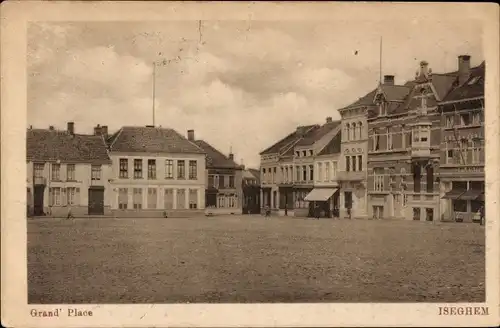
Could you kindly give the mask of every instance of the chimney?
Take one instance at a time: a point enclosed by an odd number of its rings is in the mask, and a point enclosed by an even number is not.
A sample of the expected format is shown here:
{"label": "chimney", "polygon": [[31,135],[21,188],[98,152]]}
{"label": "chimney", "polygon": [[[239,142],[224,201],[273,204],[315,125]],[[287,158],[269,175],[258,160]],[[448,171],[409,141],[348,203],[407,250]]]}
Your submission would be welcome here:
{"label": "chimney", "polygon": [[229,159],[232,160],[234,160],[234,154],[232,153],[229,154]]}
{"label": "chimney", "polygon": [[462,56],[458,56],[458,68],[459,84],[461,85],[466,82],[470,75],[470,60],[471,56],[467,55],[460,55]]}
{"label": "chimney", "polygon": [[108,135],[108,126],[102,126],[101,131],[101,133],[106,139]]}
{"label": "chimney", "polygon": [[395,79],[394,75],[384,75],[384,85],[394,85],[394,79]]}
{"label": "chimney", "polygon": [[94,135],[96,135],[96,136],[101,134],[101,129],[102,129],[100,125],[98,123],[96,127],[94,127]]}
{"label": "chimney", "polygon": [[195,130],[191,129],[187,131],[187,137],[189,141],[194,141],[195,139],[194,131]]}
{"label": "chimney", "polygon": [[327,117],[326,119],[326,123],[332,123],[333,122],[332,117]]}
{"label": "chimney", "polygon": [[74,135],[74,122],[68,122],[67,125],[67,132],[72,135]]}

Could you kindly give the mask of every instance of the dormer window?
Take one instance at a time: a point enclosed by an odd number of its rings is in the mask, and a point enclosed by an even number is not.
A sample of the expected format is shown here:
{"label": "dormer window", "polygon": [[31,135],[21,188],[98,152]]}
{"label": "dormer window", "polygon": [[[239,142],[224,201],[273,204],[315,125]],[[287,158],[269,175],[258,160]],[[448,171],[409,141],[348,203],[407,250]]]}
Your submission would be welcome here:
{"label": "dormer window", "polygon": [[312,155],[313,157],[313,150],[311,150],[309,152],[311,157]]}
{"label": "dormer window", "polygon": [[298,150],[296,153],[297,158],[298,157],[300,157],[300,153]]}
{"label": "dormer window", "polygon": [[307,152],[305,151],[302,152],[304,158],[305,157],[307,156]]}

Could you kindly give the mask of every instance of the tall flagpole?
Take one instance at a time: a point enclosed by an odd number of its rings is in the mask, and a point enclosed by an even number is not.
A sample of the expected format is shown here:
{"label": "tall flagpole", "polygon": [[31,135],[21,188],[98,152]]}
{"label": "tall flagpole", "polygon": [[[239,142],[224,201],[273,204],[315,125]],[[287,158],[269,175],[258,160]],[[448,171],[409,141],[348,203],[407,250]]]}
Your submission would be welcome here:
{"label": "tall flagpole", "polygon": [[382,81],[382,35],[380,38],[380,49],[379,66],[379,82],[381,85]]}
{"label": "tall flagpole", "polygon": [[152,91],[152,98],[153,102],[152,107],[152,112],[153,126],[155,126],[155,88],[156,70],[156,62],[153,62],[153,68],[152,79],[153,77],[152,86],[153,90]]}

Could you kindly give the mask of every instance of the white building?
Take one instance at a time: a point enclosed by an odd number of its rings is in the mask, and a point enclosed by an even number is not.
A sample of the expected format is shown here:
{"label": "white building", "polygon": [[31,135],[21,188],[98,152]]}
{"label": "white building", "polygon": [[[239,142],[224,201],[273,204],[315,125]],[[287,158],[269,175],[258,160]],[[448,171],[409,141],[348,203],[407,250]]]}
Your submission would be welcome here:
{"label": "white building", "polygon": [[172,129],[148,126],[144,127],[123,127],[108,139],[109,152],[112,163],[112,175],[111,186],[113,193],[111,200],[111,208],[116,216],[133,216],[156,217],[165,215],[170,216],[185,216],[197,213],[204,214],[206,177],[205,172],[206,161],[204,151],[195,144]]}

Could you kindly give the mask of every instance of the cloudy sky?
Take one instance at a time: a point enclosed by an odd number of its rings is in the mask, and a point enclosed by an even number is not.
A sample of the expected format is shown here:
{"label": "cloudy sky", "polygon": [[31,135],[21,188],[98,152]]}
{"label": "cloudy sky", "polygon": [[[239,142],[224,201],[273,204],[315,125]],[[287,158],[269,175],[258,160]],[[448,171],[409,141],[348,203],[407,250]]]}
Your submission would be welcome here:
{"label": "cloudy sky", "polygon": [[419,62],[426,59],[434,72],[456,70],[458,54],[471,54],[473,66],[483,61],[480,25],[458,21],[392,21],[378,24],[352,20],[330,22],[306,21],[203,21],[200,28],[198,21],[145,22],[31,23],[28,29],[28,124],[39,128],[51,125],[64,129],[67,121],[74,121],[77,133],[90,133],[95,124],[108,125],[112,132],[124,125],[152,125],[152,62],[180,56],[180,60],[157,69],[156,88],[156,125],[174,128],[185,135],[187,129],[194,129],[197,138],[202,138],[227,154],[232,145],[235,158],[248,166],[259,166],[259,152],[287,134],[301,124],[322,123],[328,115],[338,120],[337,108],[347,105],[376,87],[379,77],[379,38],[383,36],[383,73],[395,75],[397,84],[413,78]]}

